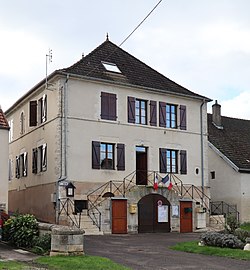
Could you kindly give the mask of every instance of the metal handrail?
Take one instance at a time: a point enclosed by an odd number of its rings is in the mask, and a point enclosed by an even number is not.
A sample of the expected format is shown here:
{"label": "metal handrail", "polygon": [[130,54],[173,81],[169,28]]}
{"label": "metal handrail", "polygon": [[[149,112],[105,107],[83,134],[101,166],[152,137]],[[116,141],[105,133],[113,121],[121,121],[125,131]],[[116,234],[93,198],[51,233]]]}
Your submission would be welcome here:
{"label": "metal handrail", "polygon": [[[60,210],[58,213],[58,221],[59,219],[59,218],[62,213],[62,212],[66,213],[66,214],[72,222],[75,227],[80,228],[81,222],[81,211],[78,211],[80,210],[76,208],[74,204],[70,198],[66,198],[63,202],[61,199],[57,199],[59,200]],[[79,220],[77,221],[76,215],[74,215],[76,209],[80,214],[79,215]],[[73,220],[72,215],[73,213],[74,218]]]}
{"label": "metal handrail", "polygon": [[239,216],[240,214],[238,210],[237,209],[237,205],[231,205],[223,201],[215,201],[217,202],[212,202],[210,203],[211,213],[215,215],[224,215],[226,218],[229,215],[235,215],[235,216],[238,222],[239,220]]}

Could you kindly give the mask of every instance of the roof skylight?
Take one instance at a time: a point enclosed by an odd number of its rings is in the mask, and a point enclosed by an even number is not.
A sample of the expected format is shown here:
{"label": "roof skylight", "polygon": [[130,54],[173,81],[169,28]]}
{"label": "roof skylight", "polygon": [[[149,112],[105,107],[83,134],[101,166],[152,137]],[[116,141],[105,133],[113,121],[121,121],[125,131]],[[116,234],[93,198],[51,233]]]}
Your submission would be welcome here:
{"label": "roof skylight", "polygon": [[121,72],[117,66],[116,64],[107,62],[102,62],[103,65],[107,71],[115,72],[117,73],[121,73]]}

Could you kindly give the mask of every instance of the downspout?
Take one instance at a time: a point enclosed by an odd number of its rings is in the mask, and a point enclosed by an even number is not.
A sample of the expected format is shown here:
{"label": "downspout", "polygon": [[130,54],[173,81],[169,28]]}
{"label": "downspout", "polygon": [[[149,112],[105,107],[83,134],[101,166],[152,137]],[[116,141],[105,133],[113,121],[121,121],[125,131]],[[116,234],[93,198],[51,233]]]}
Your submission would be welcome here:
{"label": "downspout", "polygon": [[203,208],[204,200],[204,148],[203,131],[203,105],[205,104],[205,100],[204,99],[200,106],[200,126],[201,142],[201,182],[202,194],[201,205]]}
{"label": "downspout", "polygon": [[[63,86],[60,88],[61,92],[61,113],[60,111],[61,117],[61,124],[60,122],[61,128],[61,137],[60,150],[61,154],[60,163],[60,176],[56,183],[56,224],[60,223],[59,222],[60,201],[60,196],[59,191],[61,182],[67,180],[67,116],[68,110],[67,106],[68,106],[67,100],[67,96],[68,84],[69,75],[67,75],[66,79]],[[64,168],[63,170],[63,166],[64,164]]]}

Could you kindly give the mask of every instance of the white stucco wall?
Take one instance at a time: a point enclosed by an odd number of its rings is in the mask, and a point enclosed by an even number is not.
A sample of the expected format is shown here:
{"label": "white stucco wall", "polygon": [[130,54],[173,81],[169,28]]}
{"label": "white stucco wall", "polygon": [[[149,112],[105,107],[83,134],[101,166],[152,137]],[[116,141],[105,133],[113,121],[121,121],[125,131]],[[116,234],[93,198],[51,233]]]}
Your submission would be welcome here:
{"label": "white stucco wall", "polygon": [[[76,181],[83,181],[90,182],[101,181],[103,182],[114,179],[121,180],[127,175],[135,170],[135,146],[142,145],[148,148],[148,170],[159,171],[159,148],[166,148],[180,150],[187,150],[188,160],[188,175],[178,175],[183,182],[201,186],[201,159],[200,110],[201,100],[197,100],[158,93],[154,93],[138,89],[91,82],[85,82],[78,80],[69,80],[68,85],[68,156],[68,177]],[[140,99],[157,101],[157,110],[159,112],[158,102],[161,101],[173,104],[186,105],[187,109],[187,130],[173,129],[164,128],[157,126],[130,124],[127,119],[127,96],[131,96]],[[93,170],[91,164],[91,141],[98,141],[110,143],[125,143],[125,171],[109,170]],[[112,121],[102,120],[100,116],[101,110],[101,97],[101,91],[105,92],[117,94],[117,121]],[[206,105],[203,108],[204,150],[205,180],[204,182],[206,186],[208,182],[207,173],[207,166]],[[159,124],[159,113],[157,112],[157,120]],[[196,168],[200,169],[196,175]],[[149,118],[149,107],[148,109],[148,120]]]}
{"label": "white stucco wall", "polygon": [[0,208],[2,208],[8,211],[8,155],[9,157],[8,150],[8,129],[1,129],[0,127],[0,143],[1,147],[0,156],[0,201]]}
{"label": "white stucco wall", "polygon": [[250,187],[249,183],[250,179],[250,174],[240,173],[235,170],[232,166],[217,154],[210,146],[208,149],[208,158],[209,172],[215,171],[215,179],[211,179],[211,174],[209,178],[211,190],[211,197],[212,201],[224,201],[229,204],[237,204],[237,209],[240,213],[240,222],[250,221]]}

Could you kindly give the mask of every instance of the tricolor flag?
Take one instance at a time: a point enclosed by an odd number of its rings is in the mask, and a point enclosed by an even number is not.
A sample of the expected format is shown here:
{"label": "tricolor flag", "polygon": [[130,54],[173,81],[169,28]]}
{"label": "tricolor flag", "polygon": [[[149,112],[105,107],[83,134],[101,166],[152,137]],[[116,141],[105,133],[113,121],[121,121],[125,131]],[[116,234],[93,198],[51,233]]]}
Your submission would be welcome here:
{"label": "tricolor flag", "polygon": [[153,187],[155,191],[156,190],[158,189],[158,178],[157,174],[155,174],[154,183]]}
{"label": "tricolor flag", "polygon": [[167,186],[168,190],[171,190],[173,186],[173,185],[170,178],[168,174],[166,176],[162,178],[161,182],[165,184]]}

